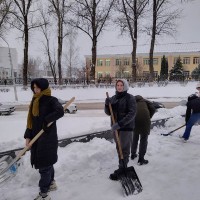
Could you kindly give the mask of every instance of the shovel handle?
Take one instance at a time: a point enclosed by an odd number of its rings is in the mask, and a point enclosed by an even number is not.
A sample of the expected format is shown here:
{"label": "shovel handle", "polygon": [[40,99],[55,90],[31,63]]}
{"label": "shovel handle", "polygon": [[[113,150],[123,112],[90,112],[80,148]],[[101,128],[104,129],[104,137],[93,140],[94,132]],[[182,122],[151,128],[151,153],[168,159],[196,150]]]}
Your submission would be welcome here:
{"label": "shovel handle", "polygon": [[[116,141],[119,151],[119,156],[122,161],[124,159],[121,145],[119,137],[118,129],[117,131],[116,129],[115,133]],[[109,101],[109,108],[111,115],[112,122],[114,125],[115,121],[115,120],[111,104]],[[107,98],[109,98],[109,95],[107,91],[106,94]]]}

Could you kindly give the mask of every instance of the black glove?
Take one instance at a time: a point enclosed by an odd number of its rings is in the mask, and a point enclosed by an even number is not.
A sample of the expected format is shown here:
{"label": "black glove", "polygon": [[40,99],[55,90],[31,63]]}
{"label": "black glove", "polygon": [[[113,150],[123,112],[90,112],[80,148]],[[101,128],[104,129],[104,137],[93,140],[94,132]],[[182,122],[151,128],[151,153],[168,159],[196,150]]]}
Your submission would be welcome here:
{"label": "black glove", "polygon": [[106,98],[105,101],[105,105],[109,105],[110,101],[110,98]]}
{"label": "black glove", "polygon": [[113,132],[119,129],[120,129],[120,127],[118,123],[116,123],[112,125],[111,130]]}
{"label": "black glove", "polygon": [[47,125],[49,124],[45,121],[44,121],[42,126],[42,130],[43,128],[44,132],[48,132],[47,131],[49,127]]}

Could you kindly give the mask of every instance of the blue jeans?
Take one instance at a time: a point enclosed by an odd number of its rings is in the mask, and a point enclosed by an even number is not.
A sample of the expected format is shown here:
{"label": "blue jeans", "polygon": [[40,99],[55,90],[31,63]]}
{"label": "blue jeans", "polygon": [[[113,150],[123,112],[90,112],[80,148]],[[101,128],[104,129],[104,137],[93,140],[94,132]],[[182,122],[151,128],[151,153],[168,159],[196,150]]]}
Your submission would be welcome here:
{"label": "blue jeans", "polygon": [[45,193],[47,193],[49,189],[49,187],[51,183],[54,179],[54,169],[53,164],[52,166],[44,167],[45,168],[40,168],[39,171],[41,177],[40,178],[39,184],[40,190],[40,192]]}
{"label": "blue jeans", "polygon": [[199,120],[200,122],[200,113],[193,113],[190,117],[186,125],[186,127],[185,131],[183,135],[183,139],[184,137],[187,141],[189,139],[191,130],[194,124],[198,122]]}

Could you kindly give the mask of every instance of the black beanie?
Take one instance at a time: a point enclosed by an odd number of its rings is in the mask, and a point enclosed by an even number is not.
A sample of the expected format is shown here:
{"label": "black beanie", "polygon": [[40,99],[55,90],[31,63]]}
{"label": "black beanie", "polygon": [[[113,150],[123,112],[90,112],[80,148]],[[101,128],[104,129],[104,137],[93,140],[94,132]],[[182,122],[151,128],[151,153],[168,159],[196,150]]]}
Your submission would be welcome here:
{"label": "black beanie", "polygon": [[42,91],[48,88],[49,87],[49,83],[47,79],[43,78],[35,78],[37,79],[33,79],[31,82],[31,89],[34,93],[34,84],[38,85],[36,86],[39,87],[41,90]]}

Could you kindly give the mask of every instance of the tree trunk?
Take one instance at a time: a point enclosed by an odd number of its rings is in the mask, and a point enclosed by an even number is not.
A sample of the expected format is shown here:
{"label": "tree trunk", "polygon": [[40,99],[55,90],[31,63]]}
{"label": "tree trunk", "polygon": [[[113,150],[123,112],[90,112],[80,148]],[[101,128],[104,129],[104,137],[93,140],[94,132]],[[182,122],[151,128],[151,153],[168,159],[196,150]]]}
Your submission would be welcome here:
{"label": "tree trunk", "polygon": [[96,51],[97,47],[97,41],[95,36],[95,40],[93,37],[92,53],[92,65],[90,71],[90,79],[95,81],[95,70],[96,64],[97,50]]}
{"label": "tree trunk", "polygon": [[153,23],[152,30],[151,43],[149,55],[149,67],[150,75],[149,79],[150,77],[150,81],[151,83],[154,79],[154,74],[153,59],[154,48],[155,42],[156,31],[157,15],[157,10],[156,12],[157,7],[156,2],[157,4],[156,0],[153,0]]}
{"label": "tree trunk", "polygon": [[63,40],[62,35],[63,29],[62,31],[62,26],[60,20],[62,19],[59,19],[58,22],[58,56],[57,54],[58,62],[58,69],[59,81],[59,85],[62,85],[63,84],[62,75],[62,67],[61,63],[62,59],[62,42]]}
{"label": "tree trunk", "polygon": [[23,83],[24,89],[27,85],[28,81],[27,77],[28,65],[28,45],[29,41],[28,40],[29,36],[28,31],[28,25],[27,16],[25,16],[24,23],[25,21],[24,30],[24,56],[23,71]]}

